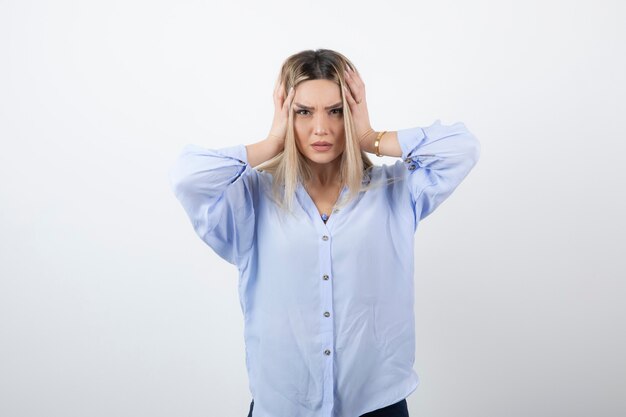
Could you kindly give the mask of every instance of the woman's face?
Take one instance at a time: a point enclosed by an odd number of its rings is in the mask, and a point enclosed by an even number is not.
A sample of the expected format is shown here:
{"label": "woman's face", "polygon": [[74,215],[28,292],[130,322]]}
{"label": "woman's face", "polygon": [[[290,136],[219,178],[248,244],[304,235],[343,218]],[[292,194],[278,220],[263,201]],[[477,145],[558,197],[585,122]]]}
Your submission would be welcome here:
{"label": "woman's face", "polygon": [[[323,164],[333,161],[344,152],[345,144],[345,133],[342,101],[339,85],[332,81],[323,79],[302,81],[296,88],[292,106],[294,114],[294,127],[297,147],[306,158],[312,162]],[[324,142],[331,145],[317,147],[313,145],[317,142]]]}

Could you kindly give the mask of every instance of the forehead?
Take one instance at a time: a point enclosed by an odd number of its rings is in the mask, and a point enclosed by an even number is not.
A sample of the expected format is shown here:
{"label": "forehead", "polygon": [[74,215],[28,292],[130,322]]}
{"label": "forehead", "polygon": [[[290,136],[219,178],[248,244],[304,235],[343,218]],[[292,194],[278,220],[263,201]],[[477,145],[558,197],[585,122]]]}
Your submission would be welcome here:
{"label": "forehead", "polygon": [[297,102],[307,106],[318,107],[322,107],[340,102],[341,102],[340,86],[334,82],[329,80],[308,80],[300,83],[296,88],[294,99]]}

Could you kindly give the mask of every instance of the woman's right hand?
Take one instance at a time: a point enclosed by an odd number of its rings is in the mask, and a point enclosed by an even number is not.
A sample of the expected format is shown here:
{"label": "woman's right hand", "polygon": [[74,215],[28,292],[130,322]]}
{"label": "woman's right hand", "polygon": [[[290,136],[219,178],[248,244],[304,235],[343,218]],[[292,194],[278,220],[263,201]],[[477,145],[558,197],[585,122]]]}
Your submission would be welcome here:
{"label": "woman's right hand", "polygon": [[291,103],[295,94],[295,89],[292,87],[285,98],[285,93],[284,82],[280,82],[280,73],[278,78],[276,81],[273,96],[274,106],[275,108],[273,121],[268,138],[272,140],[277,140],[283,147],[286,136],[289,113],[291,109]]}

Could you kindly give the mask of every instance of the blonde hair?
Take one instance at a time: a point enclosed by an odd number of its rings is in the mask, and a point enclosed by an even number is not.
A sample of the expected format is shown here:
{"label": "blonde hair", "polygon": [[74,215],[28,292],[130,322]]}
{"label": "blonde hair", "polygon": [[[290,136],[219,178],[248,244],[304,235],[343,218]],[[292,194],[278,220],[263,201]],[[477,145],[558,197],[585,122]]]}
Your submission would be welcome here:
{"label": "blonde hair", "polygon": [[[290,89],[307,80],[323,79],[334,81],[339,86],[342,100],[345,132],[345,148],[341,157],[340,181],[348,187],[349,191],[342,200],[337,202],[336,207],[343,207],[364,191],[380,184],[371,180],[370,174],[374,165],[364,151],[360,148],[348,102],[345,96],[343,87],[349,88],[345,82],[344,75],[344,68],[349,67],[356,71],[356,67],[348,58],[337,52],[327,49],[316,50],[305,50],[290,56],[283,62],[280,72],[280,82],[284,82],[284,97],[286,97]],[[298,183],[310,180],[313,175],[305,157],[299,152],[296,145],[293,121],[293,112],[289,111],[287,132],[283,151],[269,160],[255,167],[257,170],[271,173],[273,178],[271,198],[279,207],[291,211],[293,203],[293,199]]]}

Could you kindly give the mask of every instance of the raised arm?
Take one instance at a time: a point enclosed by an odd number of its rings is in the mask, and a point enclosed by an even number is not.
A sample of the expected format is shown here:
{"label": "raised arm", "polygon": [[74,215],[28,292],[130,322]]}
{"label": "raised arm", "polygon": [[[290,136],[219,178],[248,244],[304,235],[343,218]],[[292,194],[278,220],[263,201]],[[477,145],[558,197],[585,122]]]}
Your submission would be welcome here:
{"label": "raised arm", "polygon": [[231,264],[240,265],[242,260],[247,256],[254,243],[255,217],[255,206],[258,199],[258,173],[253,167],[277,154],[282,147],[277,141],[266,139],[248,146],[243,144],[215,149],[210,149],[192,144],[186,145],[169,170],[169,179],[171,189],[184,208],[198,236],[220,256]]}
{"label": "raised arm", "polygon": [[[385,133],[379,145],[379,149],[382,154],[389,156],[400,156],[402,160],[397,161],[394,166],[394,174],[406,176],[406,181],[414,208],[415,220],[415,228],[419,221],[434,211],[443,201],[449,197],[456,188],[469,173],[479,160],[481,148],[479,141],[466,127],[461,121],[450,125],[441,124],[441,120],[437,120],[428,127],[416,127]],[[373,140],[376,136],[376,131],[368,135],[366,146],[370,146],[373,153]]]}
{"label": "raised arm", "polygon": [[[408,188],[413,206],[415,219],[414,229],[420,221],[434,211],[454,190],[468,174],[480,157],[480,143],[461,121],[450,125],[444,125],[437,119],[433,124],[427,127],[417,127],[384,133],[379,144],[379,153],[388,156],[401,156],[402,160],[392,166],[394,175],[406,176]],[[371,128],[367,107],[365,85],[359,73],[352,68],[346,68],[345,79],[349,87],[343,90],[348,103],[361,149],[375,154],[375,140],[378,134]]]}
{"label": "raised arm", "polygon": [[191,144],[186,145],[169,171],[169,177],[172,190],[183,206],[197,234],[221,257],[230,263],[241,266],[255,243],[255,207],[258,203],[260,189],[259,185],[260,175],[254,167],[274,157],[283,150],[290,107],[296,91],[292,88],[287,92],[279,74],[275,84],[273,98],[275,110],[271,128],[267,138],[249,145],[238,144],[234,146],[215,149],[210,149]]}

